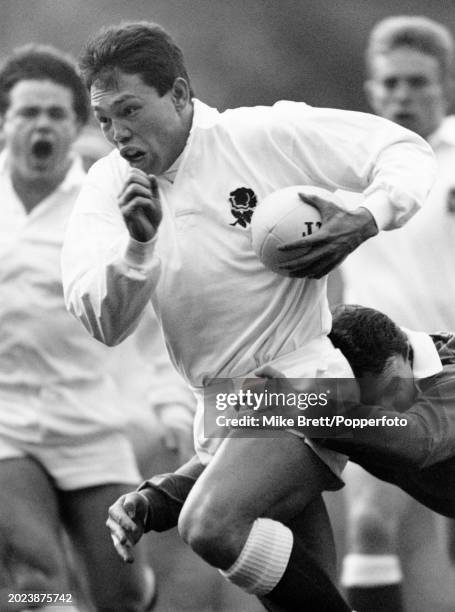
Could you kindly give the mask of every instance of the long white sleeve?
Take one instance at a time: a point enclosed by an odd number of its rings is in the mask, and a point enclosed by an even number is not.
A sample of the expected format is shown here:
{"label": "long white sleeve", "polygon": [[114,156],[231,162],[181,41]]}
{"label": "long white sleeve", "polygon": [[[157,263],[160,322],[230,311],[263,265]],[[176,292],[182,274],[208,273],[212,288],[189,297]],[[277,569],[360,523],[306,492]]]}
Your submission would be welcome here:
{"label": "long white sleeve", "polygon": [[431,147],[418,135],[385,119],[366,113],[317,108],[305,106],[303,112],[299,103],[281,102],[276,107],[282,106],[288,118],[284,125],[293,130],[294,150],[292,155],[306,172],[310,184],[318,184],[330,188],[363,193],[362,206],[369,209],[373,215],[379,230],[388,230],[400,227],[422,206],[433,184],[436,173],[436,162]]}
{"label": "long white sleeve", "polygon": [[146,305],[150,300],[152,285],[151,271],[155,239],[147,243],[140,243],[130,238],[116,202],[122,185],[121,172],[114,172],[106,177],[95,165],[82,189],[68,226],[65,243],[62,253],[62,277],[67,280],[64,286],[65,301],[69,309],[95,338],[108,345],[118,344],[134,330]]}

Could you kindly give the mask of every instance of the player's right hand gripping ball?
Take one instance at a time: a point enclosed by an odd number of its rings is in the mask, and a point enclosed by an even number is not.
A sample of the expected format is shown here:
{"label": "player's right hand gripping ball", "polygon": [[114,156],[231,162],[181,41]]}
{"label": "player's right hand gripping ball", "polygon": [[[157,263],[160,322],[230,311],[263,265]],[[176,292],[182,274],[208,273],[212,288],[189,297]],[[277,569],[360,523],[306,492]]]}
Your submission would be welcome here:
{"label": "player's right hand gripping ball", "polygon": [[283,188],[271,193],[260,202],[253,215],[251,224],[252,240],[253,249],[264,265],[279,274],[288,275],[286,271],[279,268],[280,264],[286,263],[296,257],[297,253],[293,251],[279,251],[278,247],[298,240],[317,232],[321,225],[321,217],[319,211],[314,207],[302,201],[299,197],[299,193],[310,196],[314,195],[329,200],[333,200],[333,194],[327,190],[319,187],[304,185],[296,185]]}

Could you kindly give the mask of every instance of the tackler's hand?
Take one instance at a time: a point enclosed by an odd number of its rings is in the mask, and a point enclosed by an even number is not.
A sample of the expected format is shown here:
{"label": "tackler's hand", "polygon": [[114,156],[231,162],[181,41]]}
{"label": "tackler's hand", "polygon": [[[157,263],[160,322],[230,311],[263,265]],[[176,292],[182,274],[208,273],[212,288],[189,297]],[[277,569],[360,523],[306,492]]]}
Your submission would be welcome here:
{"label": "tackler's hand", "polygon": [[144,495],[139,492],[132,492],[120,497],[109,509],[106,525],[110,531],[111,537],[117,552],[122,559],[128,563],[132,563],[134,560],[132,549],[143,535],[149,509],[148,501]]}

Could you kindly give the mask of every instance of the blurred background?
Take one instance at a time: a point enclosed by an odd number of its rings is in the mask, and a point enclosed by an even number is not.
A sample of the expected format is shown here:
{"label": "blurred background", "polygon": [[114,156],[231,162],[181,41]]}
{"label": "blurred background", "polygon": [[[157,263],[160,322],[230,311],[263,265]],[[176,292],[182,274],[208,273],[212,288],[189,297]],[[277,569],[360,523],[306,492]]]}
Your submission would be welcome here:
{"label": "blurred background", "polygon": [[314,0],[34,0],[2,0],[0,4],[0,56],[9,52],[13,47],[31,41],[51,43],[77,56],[84,42],[103,25],[141,19],[156,21],[170,31],[184,51],[197,97],[221,109],[243,105],[270,104],[279,99],[303,100],[312,105],[367,110],[362,90],[363,52],[369,31],[376,21],[388,15],[401,14],[422,14],[440,21],[455,30],[455,2],[451,0]]}

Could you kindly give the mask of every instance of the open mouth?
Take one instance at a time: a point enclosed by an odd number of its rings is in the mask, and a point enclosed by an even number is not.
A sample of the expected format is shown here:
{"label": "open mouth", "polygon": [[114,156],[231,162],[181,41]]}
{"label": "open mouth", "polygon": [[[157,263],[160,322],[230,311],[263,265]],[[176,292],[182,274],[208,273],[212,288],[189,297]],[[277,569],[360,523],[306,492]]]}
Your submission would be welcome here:
{"label": "open mouth", "polygon": [[143,159],[145,157],[145,153],[143,151],[133,148],[128,148],[120,151],[121,156],[130,163],[136,163]]}
{"label": "open mouth", "polygon": [[53,152],[53,145],[50,141],[44,140],[38,140],[33,143],[31,150],[32,154],[39,159],[43,160],[51,156]]}

